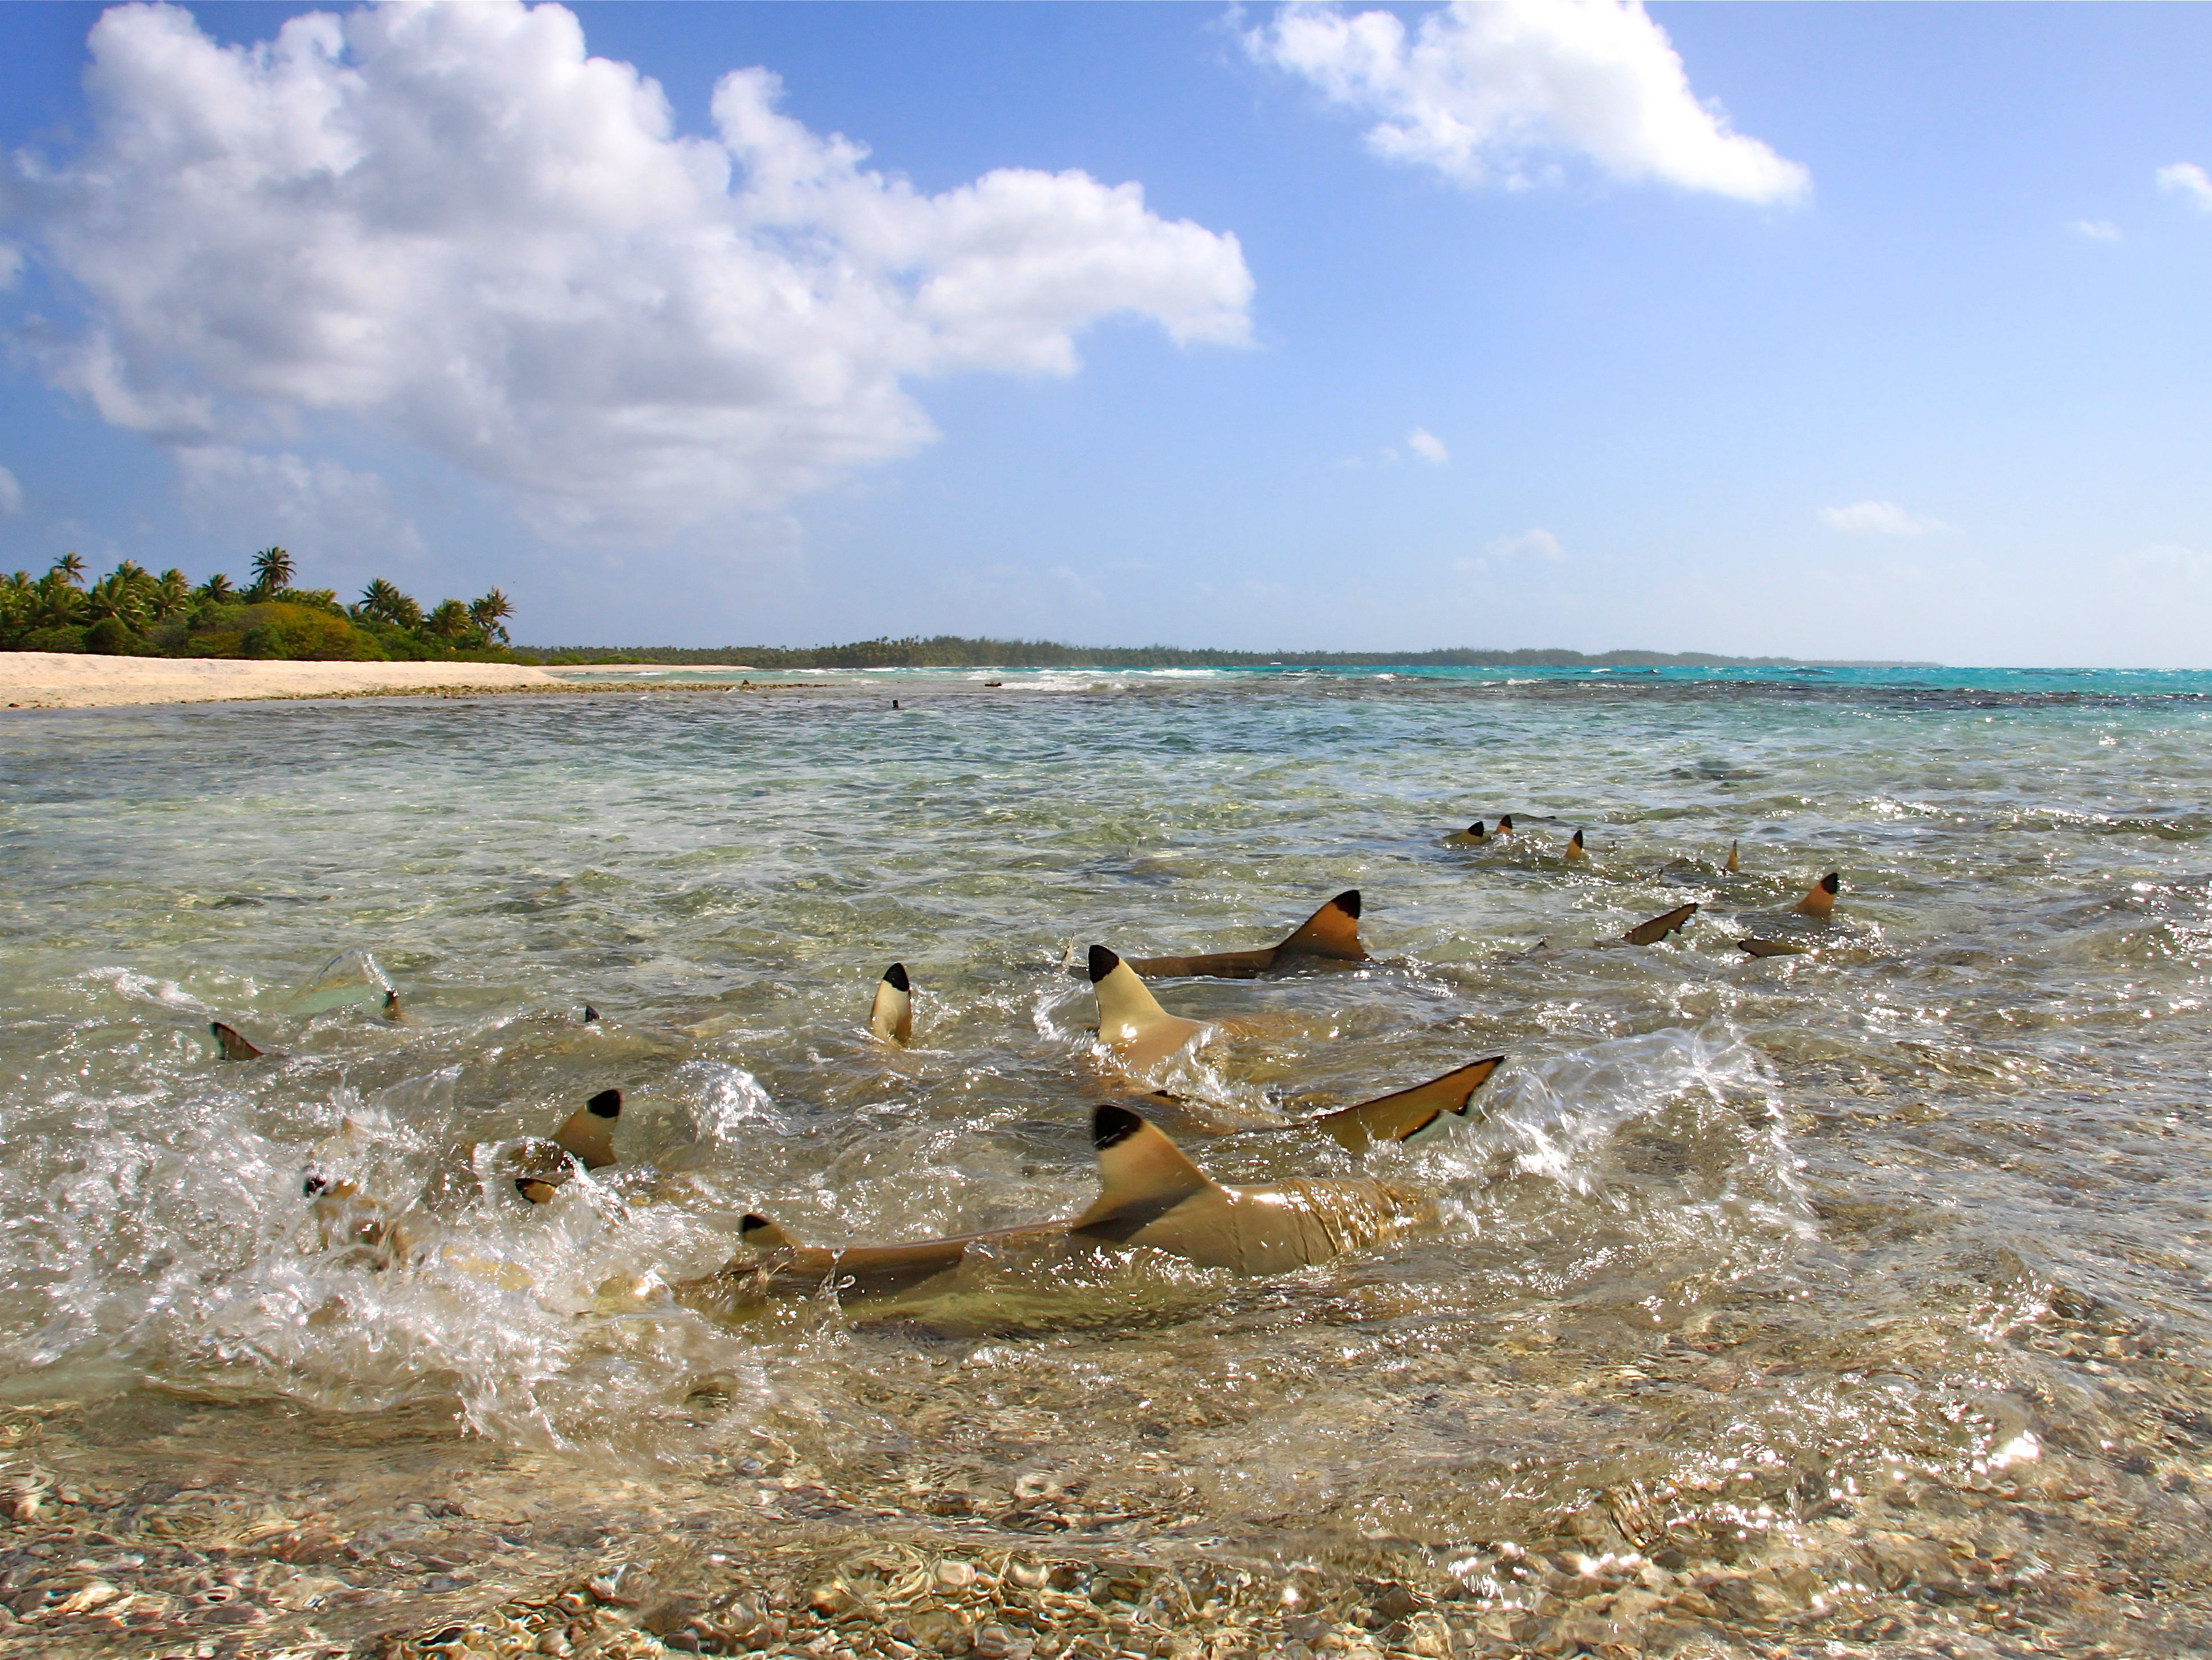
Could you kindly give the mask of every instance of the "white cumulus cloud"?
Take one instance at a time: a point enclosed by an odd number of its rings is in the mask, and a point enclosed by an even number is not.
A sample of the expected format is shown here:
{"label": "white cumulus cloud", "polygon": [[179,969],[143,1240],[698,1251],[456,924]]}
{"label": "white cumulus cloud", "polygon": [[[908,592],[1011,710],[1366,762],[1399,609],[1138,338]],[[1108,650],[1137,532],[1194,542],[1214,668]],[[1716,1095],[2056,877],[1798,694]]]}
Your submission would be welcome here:
{"label": "white cumulus cloud", "polygon": [[1491,556],[1502,558],[1530,557],[1555,562],[1563,561],[1565,556],[1559,538],[1547,529],[1532,528],[1517,535],[1498,538],[1488,544],[1486,550]]}
{"label": "white cumulus cloud", "polygon": [[310,459],[290,453],[269,454],[221,444],[181,446],[176,452],[185,504],[197,521],[216,532],[234,534],[244,542],[264,543],[272,537],[303,556],[302,580],[312,580],[314,566],[327,559],[350,563],[388,559],[418,560],[428,551],[414,525],[401,513],[380,475],[356,471],[328,459]]}
{"label": "white cumulus cloud", "polygon": [[934,435],[908,381],[963,368],[1071,374],[1082,328],[1118,313],[1151,319],[1176,342],[1243,342],[1253,284],[1235,236],[1152,213],[1138,184],[1106,185],[1083,173],[1002,169],[933,196],[864,166],[866,149],[781,114],[776,76],[754,68],[724,76],[713,94],[714,137],[678,136],[660,87],[628,64],[588,56],[579,20],[557,4],[479,3],[301,15],[254,47],[220,46],[181,8],[128,3],[103,13],[89,35],[89,137],[58,162],[19,153],[3,199],[14,219],[88,301],[83,333],[45,352],[48,372],[114,422],[185,446],[277,441],[310,419],[337,414],[372,422],[505,489],[540,531],[646,535],[775,505],[851,467],[908,453]]}
{"label": "white cumulus cloud", "polygon": [[1788,202],[1806,193],[1808,173],[1755,138],[1735,132],[1717,106],[1695,96],[1679,55],[1638,0],[1458,0],[1423,17],[1410,36],[1396,15],[1382,9],[1348,15],[1329,7],[1294,3],[1244,39],[1253,57],[1306,79],[1334,101],[1376,118],[1366,139],[1384,157],[1429,166],[1462,185],[1528,185],[1549,175],[1560,155],[1583,156],[1610,176],[1629,181],[1656,180],[1756,203]]}
{"label": "white cumulus cloud", "polygon": [[1892,502],[1869,500],[1842,507],[1822,507],[1816,511],[1820,520],[1831,529],[1846,532],[1905,536],[1920,536],[1954,528],[1939,519],[1914,515]]}
{"label": "white cumulus cloud", "polygon": [[1449,450],[1443,441],[1423,428],[1416,427],[1410,431],[1406,441],[1408,447],[1419,457],[1432,464],[1442,465],[1449,460]]}
{"label": "white cumulus cloud", "polygon": [[2183,162],[2158,168],[2156,176],[2159,187],[2169,192],[2179,196],[2190,205],[2202,211],[2212,212],[2212,176],[2200,165]]}
{"label": "white cumulus cloud", "polygon": [[0,465],[0,514],[13,515],[21,512],[23,505],[23,493],[19,481],[11,470]]}

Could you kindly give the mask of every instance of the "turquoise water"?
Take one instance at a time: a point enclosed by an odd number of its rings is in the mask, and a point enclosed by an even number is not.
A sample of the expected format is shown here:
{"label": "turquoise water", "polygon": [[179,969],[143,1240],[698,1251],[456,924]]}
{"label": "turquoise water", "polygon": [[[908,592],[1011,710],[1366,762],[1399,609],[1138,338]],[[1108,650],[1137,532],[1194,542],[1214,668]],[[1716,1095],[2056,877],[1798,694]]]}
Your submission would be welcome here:
{"label": "turquoise water", "polygon": [[[100,1421],[180,1399],[220,1404],[229,1468],[252,1469],[256,1439],[342,1414],[351,1450],[325,1461],[337,1492],[380,1473],[376,1426],[530,1456],[655,1487],[708,1482],[744,1516],[793,1477],[869,1527],[1023,1529],[1048,1493],[1146,1548],[1351,1570],[1385,1548],[1474,1565],[1483,1547],[1570,1525],[1662,1561],[1773,1565],[1779,1620],[1869,1618],[1918,1594],[1835,1566],[1884,1537],[1948,1541],[2008,1576],[1972,1593],[2037,1619],[2099,1573],[2202,1584],[2212,1139],[2203,1110],[2212,928],[2212,675],[2071,671],[778,673],[801,688],[36,713],[0,725],[0,1361],[6,1398]],[[667,1289],[725,1261],[749,1208],[823,1243],[905,1239],[1069,1213],[1091,1196],[1090,1105],[1162,1083],[1185,1100],[1161,1118],[1223,1180],[1377,1173],[1435,1201],[1439,1224],[1306,1272],[1251,1281],[1142,1251],[1050,1273],[1014,1262],[894,1309],[802,1300],[750,1323],[694,1313]],[[1170,1010],[1249,1028],[1132,1080],[1095,1048],[1084,947],[1141,955],[1266,944],[1341,888],[1363,891],[1370,964],[1157,988]],[[1306,1138],[1207,1134],[1290,1122],[1503,1052],[1476,1124],[1360,1160]],[[548,1130],[592,1091],[624,1090],[620,1162],[534,1210],[452,1150]],[[337,1158],[388,1206],[431,1216],[435,1248],[398,1268],[316,1237],[300,1175]],[[897,958],[917,984],[915,1047],[890,1051],[862,1030],[874,981]],[[1684,935],[1652,949],[1598,945],[1686,900],[1704,907]],[[1448,848],[1443,834],[1510,811],[1521,831],[1506,848]],[[1844,895],[1826,927],[1790,909],[1829,869]],[[225,1063],[206,1032],[228,1020],[272,1058]],[[1809,956],[1751,962],[1733,944],[1747,934],[1803,942]],[[1556,856],[1577,826],[1595,856],[1578,868]]]}

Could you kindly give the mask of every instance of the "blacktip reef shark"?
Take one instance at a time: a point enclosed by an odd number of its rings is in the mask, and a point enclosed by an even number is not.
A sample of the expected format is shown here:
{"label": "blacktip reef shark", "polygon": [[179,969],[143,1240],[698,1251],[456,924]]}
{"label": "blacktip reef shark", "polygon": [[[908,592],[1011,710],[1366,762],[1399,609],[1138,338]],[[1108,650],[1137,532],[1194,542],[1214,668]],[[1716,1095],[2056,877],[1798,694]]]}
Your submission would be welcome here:
{"label": "blacktip reef shark", "polygon": [[1510,813],[1498,817],[1494,830],[1486,831],[1481,820],[1478,819],[1470,824],[1465,830],[1449,833],[1443,839],[1445,845],[1460,846],[1485,846],[1501,839],[1509,839],[1514,835],[1514,823]]}
{"label": "blacktip reef shark", "polygon": [[1361,893],[1355,888],[1333,897],[1277,945],[1246,951],[1133,959],[1127,965],[1138,975],[1147,978],[1179,977],[1251,978],[1267,973],[1288,958],[1305,957],[1347,961],[1368,960],[1358,934],[1363,909]]}
{"label": "blacktip reef shark", "polygon": [[1822,921],[1831,918],[1836,897],[1839,894],[1841,886],[1839,873],[1832,871],[1818,881],[1793,908],[1799,913]]}
{"label": "blacktip reef shark", "polygon": [[1587,856],[1587,851],[1584,830],[1578,828],[1571,837],[1563,852],[1563,861],[1569,864],[1583,863]]}
{"label": "blacktip reef shark", "polygon": [[1621,941],[1636,946],[1650,946],[1682,929],[1700,909],[1698,902],[1690,902],[1630,928],[1621,937]]}
{"label": "blacktip reef shark", "polygon": [[876,987],[868,1028],[876,1037],[904,1048],[910,1043],[912,1026],[911,983],[902,963],[894,963],[887,969]]}
{"label": "blacktip reef shark", "polygon": [[[220,1021],[210,1022],[210,1031],[218,1044],[222,1059],[231,1061],[244,1061],[264,1057],[264,1052],[254,1045],[231,1026]],[[273,1058],[283,1059],[281,1055]]]}
{"label": "blacktip reef shark", "polygon": [[1275,1183],[1231,1186],[1214,1183],[1158,1128],[1125,1107],[1108,1104],[1095,1108],[1091,1128],[1101,1177],[1097,1200],[1078,1216],[912,1243],[827,1247],[801,1243],[767,1217],[749,1213],[740,1225],[740,1252],[719,1271],[676,1286],[678,1299],[734,1311],[777,1298],[813,1295],[826,1286],[841,1299],[900,1295],[955,1272],[969,1257],[1134,1246],[1158,1249],[1203,1266],[1262,1276],[1328,1262],[1410,1227],[1434,1221],[1435,1206],[1417,1195],[1365,1178],[1300,1178]]}

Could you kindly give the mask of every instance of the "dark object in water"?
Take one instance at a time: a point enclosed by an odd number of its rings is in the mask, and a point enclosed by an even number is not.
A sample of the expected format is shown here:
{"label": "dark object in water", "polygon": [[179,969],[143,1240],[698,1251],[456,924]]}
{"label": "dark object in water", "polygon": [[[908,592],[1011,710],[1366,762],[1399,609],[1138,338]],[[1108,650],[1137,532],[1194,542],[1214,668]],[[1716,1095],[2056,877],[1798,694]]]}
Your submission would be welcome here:
{"label": "dark object in water", "polygon": [[878,1038],[904,1047],[910,1042],[912,1025],[911,982],[902,963],[894,963],[886,970],[877,986],[870,1017],[870,1030]]}
{"label": "dark object in water", "polygon": [[398,994],[394,989],[387,991],[382,1005],[382,1015],[386,1021],[394,1024],[404,1024],[405,1018],[402,1008]]}
{"label": "dark object in water", "polygon": [[1450,833],[1444,839],[1448,845],[1483,845],[1491,839],[1482,821],[1478,819],[1468,825],[1465,830]]}
{"label": "dark object in water", "polygon": [[1736,942],[1738,948],[1752,957],[1757,958],[1811,954],[1807,947],[1785,942],[1745,937]]}
{"label": "dark object in water", "polygon": [[585,1024],[599,1023],[601,1019],[600,1014],[594,1006],[587,1003],[584,1006],[583,1020]]}
{"label": "dark object in water", "polygon": [[218,1021],[210,1023],[210,1031],[218,1043],[223,1059],[234,1061],[243,1061],[263,1057],[264,1053],[231,1026]]}
{"label": "dark object in water", "polygon": [[900,708],[900,702],[898,699],[893,698],[891,707],[895,711]]}
{"label": "dark object in water", "polygon": [[1698,902],[1691,902],[1631,928],[1621,937],[1626,942],[1638,946],[1650,946],[1683,928],[1699,909]]}
{"label": "dark object in water", "polygon": [[584,1109],[568,1117],[552,1139],[561,1149],[576,1158],[588,1171],[617,1163],[612,1141],[614,1126],[621,1113],[623,1098],[619,1090],[607,1089],[592,1097]]}

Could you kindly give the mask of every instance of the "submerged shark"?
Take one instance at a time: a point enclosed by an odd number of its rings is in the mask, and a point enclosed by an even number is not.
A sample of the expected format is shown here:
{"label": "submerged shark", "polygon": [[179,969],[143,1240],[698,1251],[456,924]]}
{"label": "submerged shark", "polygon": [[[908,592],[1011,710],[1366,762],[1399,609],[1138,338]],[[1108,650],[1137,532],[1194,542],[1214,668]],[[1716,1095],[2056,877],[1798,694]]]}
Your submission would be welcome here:
{"label": "submerged shark", "polygon": [[897,1296],[954,1273],[969,1258],[1139,1246],[1160,1250],[1204,1266],[1261,1276],[1324,1262],[1436,1217],[1431,1202],[1371,1179],[1305,1178],[1267,1184],[1229,1186],[1214,1183],[1158,1128],[1127,1108],[1109,1104],[1094,1109],[1091,1134],[1099,1165],[1100,1191],[1094,1204],[1075,1217],[911,1243],[827,1247],[801,1243],[766,1217],[749,1213],[741,1225],[739,1253],[720,1270],[676,1286],[678,1300],[733,1313],[780,1297],[808,1296],[829,1286],[841,1299]]}
{"label": "submerged shark", "polygon": [[1358,890],[1348,890],[1330,899],[1277,945],[1246,951],[1130,960],[1127,966],[1146,978],[1177,977],[1250,978],[1267,973],[1286,958],[1302,956],[1348,961],[1367,960],[1358,933],[1363,903]]}

